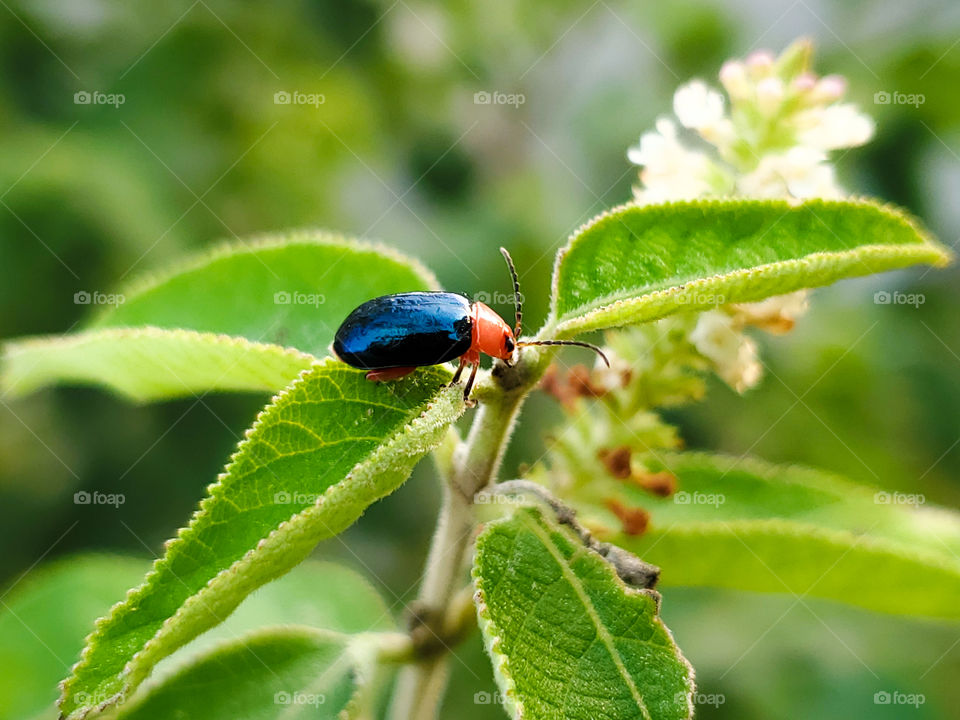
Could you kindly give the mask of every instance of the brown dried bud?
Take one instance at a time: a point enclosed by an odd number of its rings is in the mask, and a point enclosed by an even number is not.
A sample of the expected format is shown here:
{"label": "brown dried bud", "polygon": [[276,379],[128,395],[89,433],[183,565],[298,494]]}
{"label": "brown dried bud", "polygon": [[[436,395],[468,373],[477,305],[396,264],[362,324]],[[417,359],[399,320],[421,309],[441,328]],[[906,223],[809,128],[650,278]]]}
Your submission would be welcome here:
{"label": "brown dried bud", "polygon": [[642,535],[646,530],[649,524],[650,516],[648,512],[642,508],[629,508],[614,498],[607,498],[604,503],[608,509],[617,516],[621,523],[623,532],[628,535],[635,536]]}
{"label": "brown dried bud", "polygon": [[630,479],[638,486],[651,493],[660,497],[668,497],[674,494],[677,488],[677,479],[673,474],[667,471],[661,471],[655,473],[643,472],[634,474]]}
{"label": "brown dried bud", "polygon": [[612,449],[603,448],[598,451],[597,457],[604,465],[612,477],[623,480],[631,477],[631,451],[629,447],[625,445]]}

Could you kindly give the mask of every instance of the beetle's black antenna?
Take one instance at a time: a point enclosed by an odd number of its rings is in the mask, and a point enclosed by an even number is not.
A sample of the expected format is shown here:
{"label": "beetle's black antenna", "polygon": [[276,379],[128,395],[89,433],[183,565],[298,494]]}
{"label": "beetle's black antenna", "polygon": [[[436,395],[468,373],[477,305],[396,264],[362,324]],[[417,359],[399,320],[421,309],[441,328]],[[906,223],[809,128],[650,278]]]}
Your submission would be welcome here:
{"label": "beetle's black antenna", "polygon": [[584,347],[592,350],[600,356],[608,367],[610,366],[609,360],[599,347],[585,342],[556,340],[532,341],[519,342],[522,329],[522,299],[520,292],[518,275],[511,256],[504,247],[500,247],[500,251],[507,263],[513,283],[516,315],[514,334],[517,346],[546,345],[564,345]]}
{"label": "beetle's black antenna", "polygon": [[609,360],[602,350],[598,346],[584,342],[577,341],[557,340],[545,340],[541,341],[530,341],[516,342],[517,346],[547,345],[548,346],[574,346],[583,347],[594,351],[602,358],[607,367],[610,367]]}
{"label": "beetle's black antenna", "polygon": [[522,299],[520,293],[519,279],[512,258],[509,253],[504,247],[500,247],[500,251],[507,263],[512,279],[514,291],[515,317],[515,322],[514,335],[518,340],[522,331]]}

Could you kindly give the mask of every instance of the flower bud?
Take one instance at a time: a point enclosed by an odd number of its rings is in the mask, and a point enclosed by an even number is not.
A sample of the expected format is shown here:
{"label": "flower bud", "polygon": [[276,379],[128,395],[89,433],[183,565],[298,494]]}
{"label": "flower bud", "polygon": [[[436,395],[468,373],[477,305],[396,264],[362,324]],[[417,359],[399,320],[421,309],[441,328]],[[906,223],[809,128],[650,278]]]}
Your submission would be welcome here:
{"label": "flower bud", "polygon": [[766,115],[773,115],[780,107],[782,103],[784,94],[784,86],[781,79],[774,77],[769,77],[760,81],[757,85],[756,93],[758,106],[761,112]]}

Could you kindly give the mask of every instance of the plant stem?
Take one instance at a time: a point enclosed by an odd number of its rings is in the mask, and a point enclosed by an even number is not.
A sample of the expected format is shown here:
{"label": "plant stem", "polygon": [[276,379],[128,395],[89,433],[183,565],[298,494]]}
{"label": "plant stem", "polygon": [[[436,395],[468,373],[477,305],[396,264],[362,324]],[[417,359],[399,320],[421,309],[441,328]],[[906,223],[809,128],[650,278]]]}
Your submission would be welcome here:
{"label": "plant stem", "polygon": [[[472,505],[475,494],[494,481],[515,421],[526,395],[543,374],[553,352],[528,349],[519,363],[512,368],[496,365],[490,381],[477,388],[475,395],[482,400],[466,441],[454,452],[452,473],[446,484],[437,528],[430,547],[425,574],[416,606],[426,620],[428,636],[425,641],[447,642],[449,638],[437,637],[447,625],[444,621],[454,598],[464,585],[463,568],[473,539],[476,523]],[[392,720],[433,720],[437,715],[448,676],[449,648],[442,644],[441,651],[401,670],[394,693],[390,716]]]}

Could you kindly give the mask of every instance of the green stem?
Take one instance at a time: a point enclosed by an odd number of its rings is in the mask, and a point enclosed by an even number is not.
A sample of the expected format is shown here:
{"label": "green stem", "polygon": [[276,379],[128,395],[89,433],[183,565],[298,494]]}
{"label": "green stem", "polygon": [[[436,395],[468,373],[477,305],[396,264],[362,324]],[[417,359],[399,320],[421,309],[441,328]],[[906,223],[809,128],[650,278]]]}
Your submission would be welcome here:
{"label": "green stem", "polygon": [[477,387],[475,395],[481,402],[466,440],[453,455],[452,472],[445,487],[442,507],[428,557],[425,575],[416,605],[420,617],[425,618],[426,632],[423,638],[426,647],[440,643],[440,651],[404,668],[398,678],[391,709],[391,720],[432,720],[437,717],[448,675],[450,637],[446,618],[451,611],[458,613],[453,601],[465,585],[464,569],[476,526],[473,504],[475,494],[494,481],[514,424],[524,399],[542,375],[552,356],[552,351],[525,349],[521,361],[511,368],[497,363],[489,380]]}

